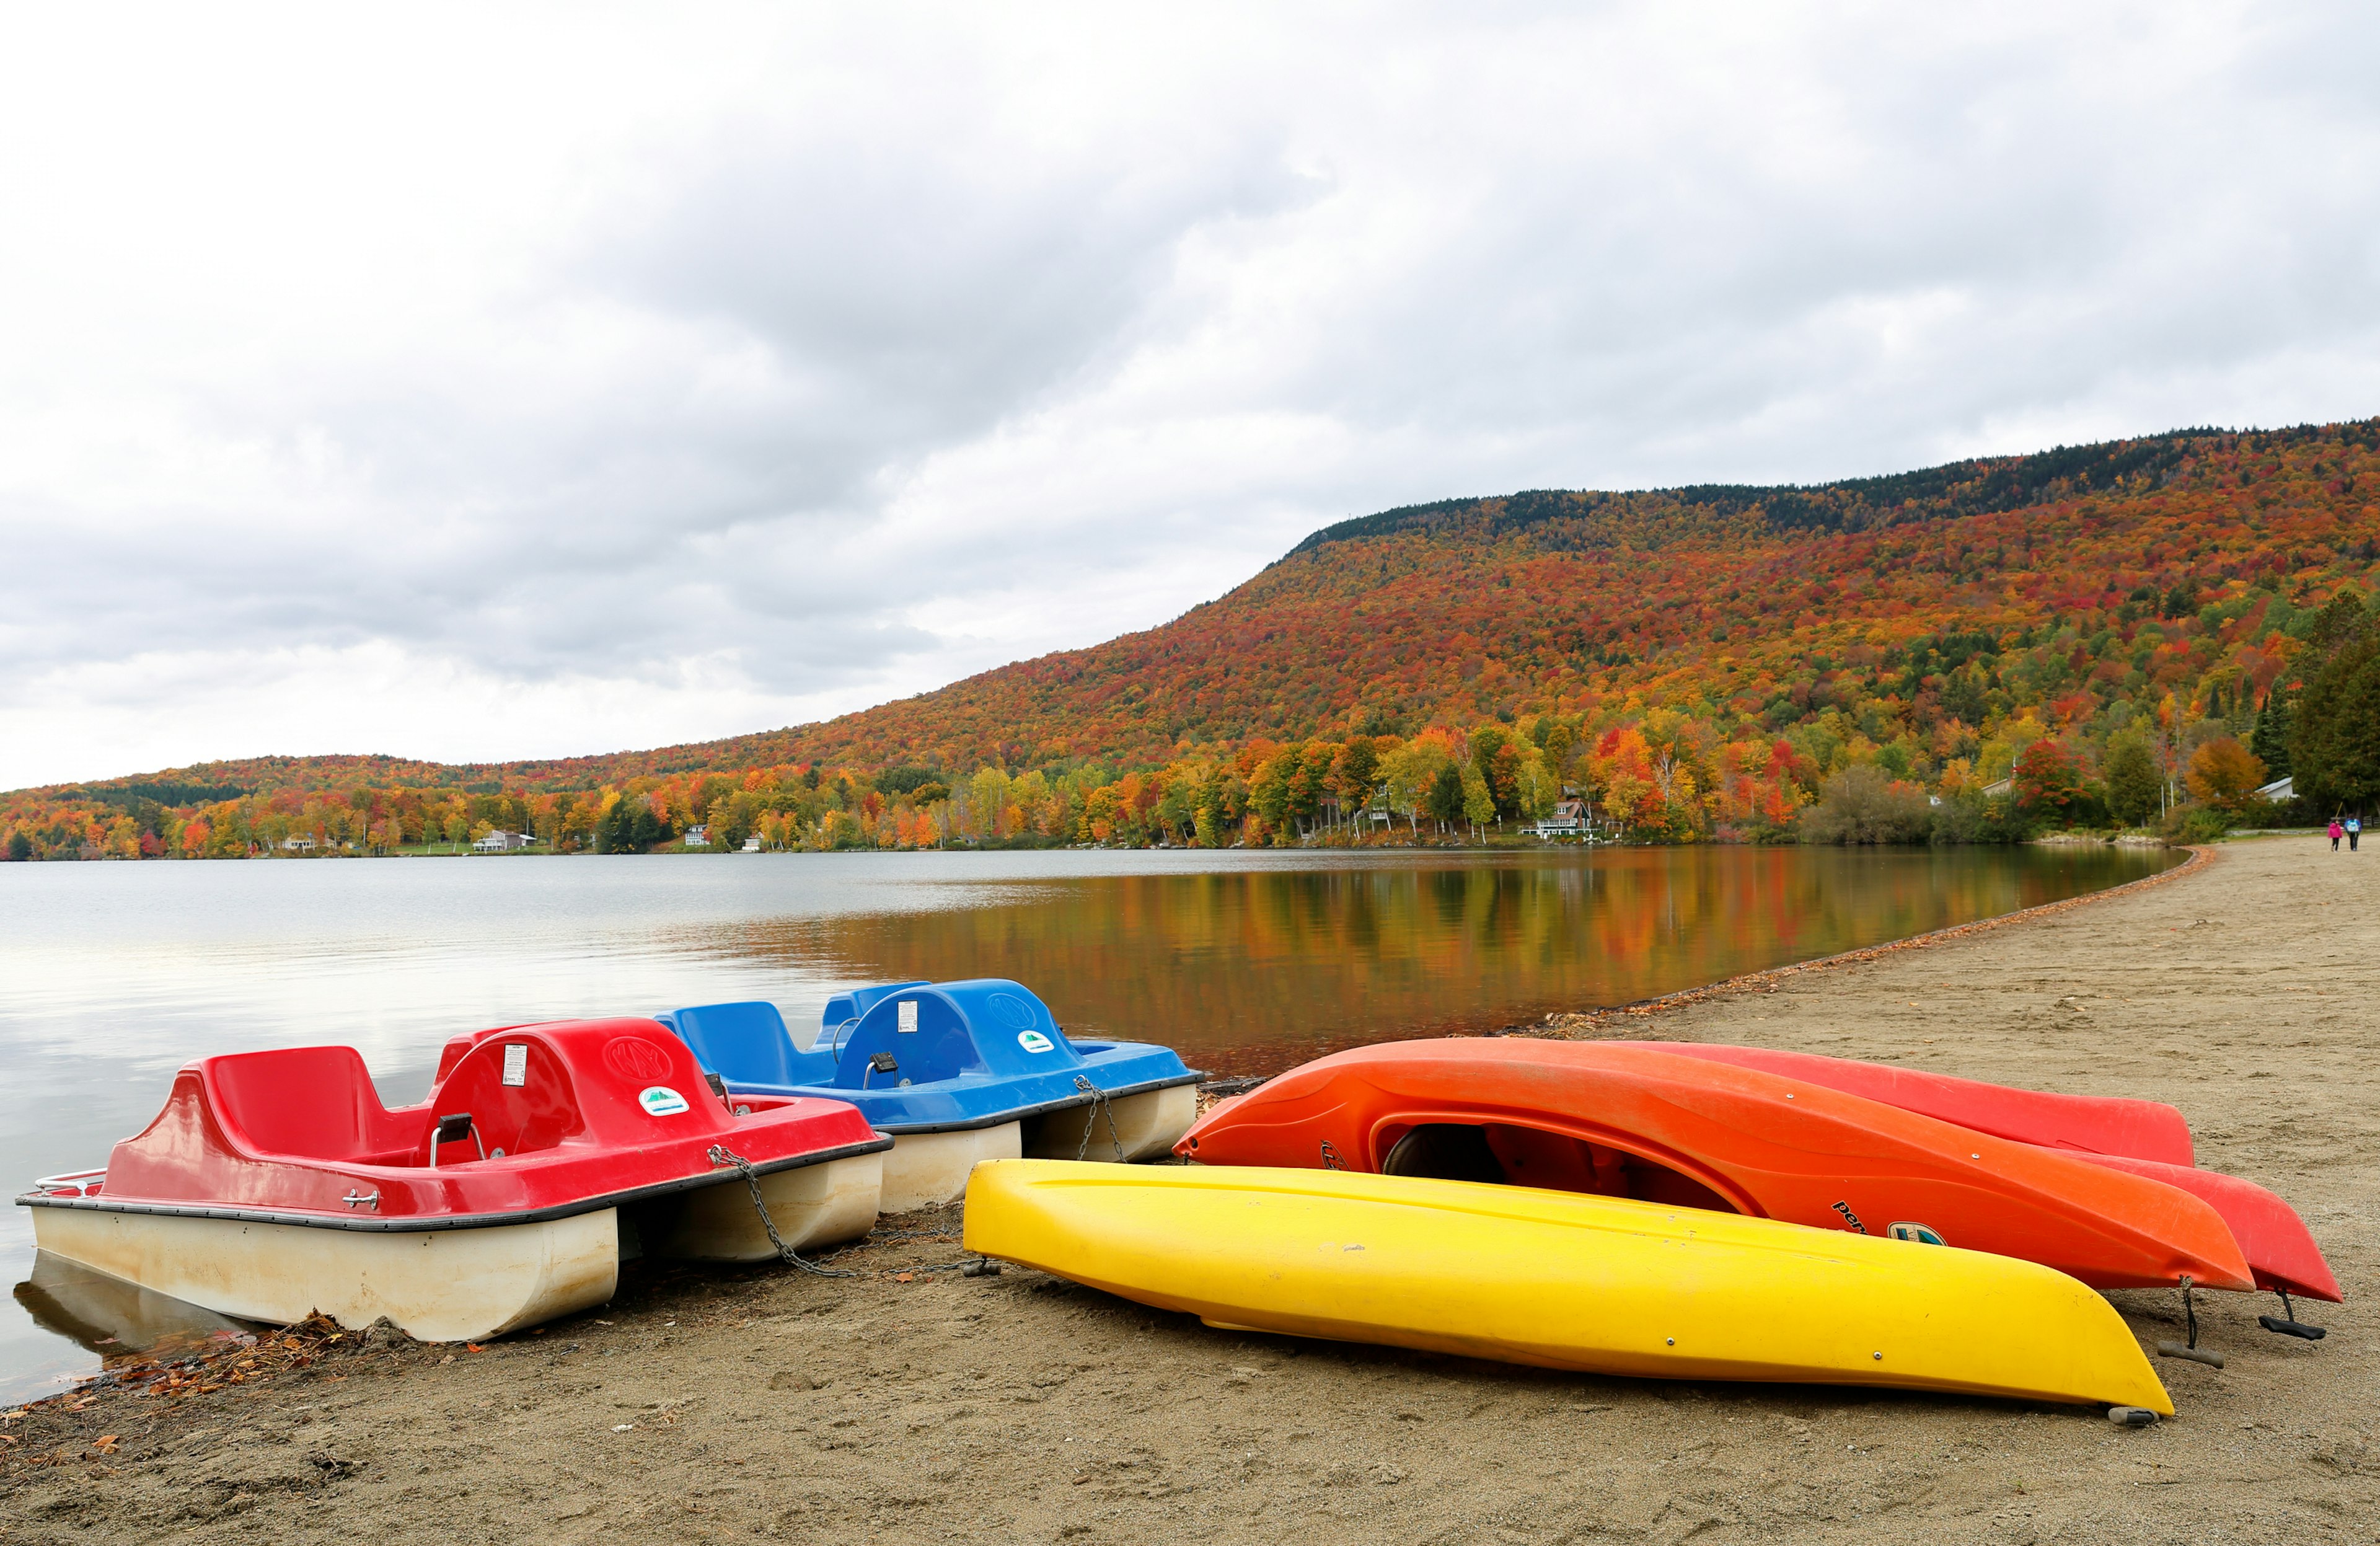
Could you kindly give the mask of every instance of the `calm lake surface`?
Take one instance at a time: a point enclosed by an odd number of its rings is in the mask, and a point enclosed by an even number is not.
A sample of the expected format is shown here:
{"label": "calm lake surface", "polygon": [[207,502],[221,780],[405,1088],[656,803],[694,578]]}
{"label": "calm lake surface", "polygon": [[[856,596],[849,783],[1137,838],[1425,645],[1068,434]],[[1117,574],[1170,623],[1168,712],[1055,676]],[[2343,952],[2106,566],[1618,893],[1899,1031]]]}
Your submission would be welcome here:
{"label": "calm lake surface", "polygon": [[[358,1046],[390,1103],[420,1101],[445,1037],[485,1026],[747,998],[772,998],[806,1037],[832,991],[874,980],[1011,976],[1037,990],[1065,1028],[1172,1043],[1193,1065],[1220,1073],[1270,1073],[1334,1048],[1418,1034],[1502,1028],[1565,1009],[1615,1004],[2055,900],[2153,873],[2179,857],[2153,849],[1900,850],[1713,849],[1366,855],[1103,852],[0,865],[0,1171],[11,1197],[34,1176],[96,1165],[157,1112],[176,1066],[209,1053],[330,1042]],[[29,1210],[0,1211],[0,1271],[18,1291],[0,1311],[0,1398],[20,1398],[97,1368],[100,1355],[59,1331],[61,1297],[27,1281],[34,1264]]]}

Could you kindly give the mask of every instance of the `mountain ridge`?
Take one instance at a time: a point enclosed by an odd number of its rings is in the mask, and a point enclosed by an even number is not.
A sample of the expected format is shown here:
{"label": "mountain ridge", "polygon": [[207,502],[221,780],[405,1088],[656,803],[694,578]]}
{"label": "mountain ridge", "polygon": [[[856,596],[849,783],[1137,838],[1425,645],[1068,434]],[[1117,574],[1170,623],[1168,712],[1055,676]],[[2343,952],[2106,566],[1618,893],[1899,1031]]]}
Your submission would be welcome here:
{"label": "mountain ridge", "polygon": [[[1809,485],[1701,484],[1633,492],[1540,490],[1402,506],[1322,527],[1232,590],[1154,627],[990,669],[931,690],[812,724],[642,750],[458,765],[362,755],[241,759],[0,795],[0,822],[28,831],[35,807],[169,805],[156,795],[411,787],[527,796],[808,767],[871,785],[892,774],[945,789],[984,767],[1094,786],[1189,761],[1242,758],[1248,749],[1562,720],[1578,737],[1662,713],[1701,726],[1689,738],[1704,749],[1798,735],[1797,766],[1878,755],[1937,784],[2006,760],[2011,728],[2071,740],[2085,763],[2129,725],[2225,717],[2243,732],[2277,685],[2287,685],[2315,610],[2344,586],[2372,587],[2380,549],[2380,419],[2265,431],[2182,431]],[[1769,804],[1808,797],[1813,773]]]}
{"label": "mountain ridge", "polygon": [[[1763,526],[1773,535],[1876,531],[1917,519],[2014,513],[2123,489],[2126,480],[2169,473],[2208,443],[2253,441],[2261,451],[2281,450],[2336,434],[2380,450],[2380,419],[2265,430],[2184,430],[2011,456],[1968,458],[1906,472],[1778,485],[1697,484],[1633,491],[1542,490],[1437,500],[1349,518],[1320,528],[1225,595],[1195,605],[1172,621],[1091,645],[1008,663],[937,688],[821,721],[664,747],[563,757],[447,763],[375,752],[279,755],[182,765],[112,778],[39,785],[6,794],[47,794],[149,783],[256,788],[327,786],[340,779],[459,786],[493,782],[540,788],[591,788],[618,778],[809,760],[852,749],[856,737],[834,734],[837,726],[877,725],[906,707],[966,696],[989,684],[1021,676],[1061,688],[1080,681],[1090,658],[1155,638],[1227,604],[1284,566],[1330,547],[1379,537],[1453,535],[1489,542],[1544,531],[1555,523],[1632,524],[1625,549],[1667,547],[1681,540],[1747,535]],[[915,736],[903,736],[903,755],[876,759],[881,767],[931,753]],[[1573,540],[1559,547],[1580,552],[1590,544]],[[1268,724],[1259,734],[1294,728]]]}

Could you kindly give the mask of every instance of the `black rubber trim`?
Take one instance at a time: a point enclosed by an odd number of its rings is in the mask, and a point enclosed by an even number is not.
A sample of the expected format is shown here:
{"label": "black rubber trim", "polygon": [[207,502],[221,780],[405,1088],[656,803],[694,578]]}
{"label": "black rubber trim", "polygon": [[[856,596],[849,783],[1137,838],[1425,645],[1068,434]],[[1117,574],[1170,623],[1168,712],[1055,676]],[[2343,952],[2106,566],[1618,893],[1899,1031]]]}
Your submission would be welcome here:
{"label": "black rubber trim", "polygon": [[[739,1173],[729,1167],[645,1187],[527,1211],[381,1218],[368,1213],[352,1216],[112,1199],[108,1198],[64,1198],[28,1193],[14,1199],[18,1206],[66,1208],[376,1233],[407,1233],[486,1228],[543,1223],[689,1191],[740,1179]],[[880,1136],[872,1139],[752,1165],[755,1174],[767,1175],[889,1150],[894,1140]]]}
{"label": "black rubber trim", "polygon": [[1172,1076],[1101,1091],[1099,1095],[1071,1092],[1067,1096],[1030,1106],[1011,1109],[993,1115],[941,1123],[897,1124],[871,1124],[877,1131],[897,1136],[977,1130],[1094,1103],[1102,1095],[1111,1100],[1202,1081],[1204,1073],[1193,1072],[1181,1076]]}

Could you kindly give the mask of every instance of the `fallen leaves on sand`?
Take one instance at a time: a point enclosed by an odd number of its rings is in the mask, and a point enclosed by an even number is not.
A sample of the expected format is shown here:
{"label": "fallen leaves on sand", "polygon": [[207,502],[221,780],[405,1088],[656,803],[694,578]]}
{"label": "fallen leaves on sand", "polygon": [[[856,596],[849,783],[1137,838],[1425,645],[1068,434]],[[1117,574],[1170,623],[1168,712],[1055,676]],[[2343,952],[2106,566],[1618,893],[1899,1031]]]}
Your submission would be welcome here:
{"label": "fallen leaves on sand", "polygon": [[[116,1365],[78,1389],[0,1415],[0,1423],[54,1414],[83,1414],[113,1392],[141,1397],[172,1399],[213,1394],[231,1387],[262,1383],[313,1364],[328,1344],[342,1340],[334,1323],[318,1315],[286,1328],[257,1334],[228,1334],[211,1346],[166,1360],[153,1358]],[[78,1441],[58,1455],[11,1455],[9,1464],[34,1467],[65,1463],[89,1453],[106,1455],[119,1448],[122,1435],[112,1433]]]}

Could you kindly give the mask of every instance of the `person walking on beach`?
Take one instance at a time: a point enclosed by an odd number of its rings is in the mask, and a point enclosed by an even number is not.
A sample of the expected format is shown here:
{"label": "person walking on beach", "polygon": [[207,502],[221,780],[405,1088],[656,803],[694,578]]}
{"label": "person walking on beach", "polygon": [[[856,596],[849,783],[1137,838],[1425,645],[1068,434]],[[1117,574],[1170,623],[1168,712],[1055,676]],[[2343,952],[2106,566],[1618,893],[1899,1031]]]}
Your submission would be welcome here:
{"label": "person walking on beach", "polygon": [[2337,853],[2344,830],[2338,817],[2334,816],[2328,824],[2327,833],[2330,842],[2331,850]]}

